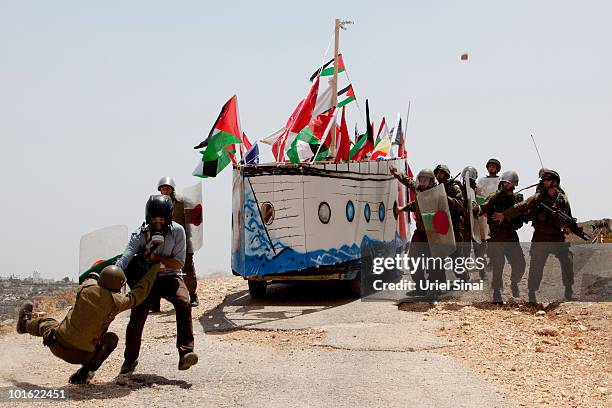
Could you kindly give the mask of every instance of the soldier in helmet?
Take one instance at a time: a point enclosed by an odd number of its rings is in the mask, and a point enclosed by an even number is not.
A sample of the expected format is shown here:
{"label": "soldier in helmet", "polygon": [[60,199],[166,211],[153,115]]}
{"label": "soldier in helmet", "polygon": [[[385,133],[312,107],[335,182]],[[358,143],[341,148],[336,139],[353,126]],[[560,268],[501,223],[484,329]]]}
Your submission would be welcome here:
{"label": "soldier in helmet", "polygon": [[486,168],[488,173],[487,177],[491,178],[496,177],[498,177],[498,174],[501,170],[501,164],[499,160],[494,158],[490,158],[486,164]]}
{"label": "soldier in helmet", "polygon": [[493,213],[493,218],[501,223],[506,219],[511,220],[523,214],[531,213],[533,218],[532,224],[534,230],[530,252],[531,257],[528,277],[529,299],[530,303],[536,303],[536,292],[539,288],[543,275],[543,270],[547,259],[550,254],[554,254],[560,261],[563,283],[565,287],[565,298],[571,301],[573,294],[574,273],[573,271],[572,254],[564,236],[571,234],[570,228],[560,226],[557,220],[552,217],[540,204],[559,210],[571,217],[571,209],[567,196],[559,190],[560,178],[559,174],[554,170],[546,169],[542,174],[543,186],[542,190],[525,200],[502,212]]}
{"label": "soldier in helmet", "polygon": [[[416,228],[414,232],[410,243],[408,256],[412,258],[417,258],[422,256],[427,257],[431,256],[426,232],[421,213],[417,201],[415,200],[402,207],[398,207],[398,211],[410,211],[416,213]],[[400,182],[415,192],[420,192],[425,191],[435,186],[435,177],[432,169],[424,169],[419,172],[416,179],[416,183],[412,178],[408,177],[404,174],[400,174],[394,166],[390,166],[390,173]],[[416,284],[416,289],[415,294],[426,294],[421,288],[421,284],[425,279],[425,269],[421,267],[414,271],[411,271],[413,280]],[[435,268],[428,270],[428,281],[444,281],[445,279],[443,270]]]}
{"label": "soldier in helmet", "polygon": [[503,271],[506,258],[512,267],[511,280],[512,297],[520,297],[518,285],[524,274],[526,264],[517,231],[524,224],[521,216],[501,222],[495,221],[492,217],[494,213],[502,213],[522,201],[522,195],[514,193],[519,181],[518,174],[513,170],[503,172],[500,180],[501,188],[487,197],[482,205],[473,204],[475,216],[487,215],[490,237],[488,244],[488,254],[491,259],[493,299],[494,304],[503,304],[502,294],[503,282]]}
{"label": "soldier in helmet", "polygon": [[[451,180],[451,174],[447,165],[443,164],[438,164],[434,170],[435,177],[439,184],[444,185],[448,201],[448,204],[451,217],[457,250],[449,256],[454,258],[462,256],[464,243],[465,231],[465,225],[464,211],[465,199],[459,182],[455,180]],[[469,280],[469,275],[467,272],[456,276],[467,281]]]}
{"label": "soldier in helmet", "polygon": [[[485,252],[485,246],[481,243],[477,243],[472,237],[474,234],[481,235],[480,230],[472,232],[472,227],[470,213],[469,213],[473,208],[468,208],[469,204],[468,195],[468,186],[474,191],[476,196],[481,195],[480,188],[477,184],[478,172],[476,168],[472,166],[466,166],[462,172],[462,178],[463,182],[461,186],[462,193],[465,199],[464,212],[464,237],[463,241],[465,242],[464,255],[465,257],[469,257],[471,252],[471,245],[474,249],[474,254],[476,258],[484,258]],[[482,279],[484,273],[484,269],[479,269],[479,273]]]}
{"label": "soldier in helmet", "polygon": [[[185,229],[186,235],[186,251],[185,264],[183,268],[183,279],[188,289],[192,306],[196,308],[199,304],[197,293],[197,278],[193,258],[194,251],[192,246],[190,230],[187,226],[191,220],[191,210],[186,210],[182,196],[176,193],[176,182],[170,177],[164,177],[159,180],[157,187],[161,194],[171,196],[173,203],[173,209],[172,220],[180,224]],[[150,310],[158,312],[160,308],[158,302],[154,302]]]}
{"label": "soldier in helmet", "polygon": [[43,344],[48,347],[54,355],[69,363],[83,365],[69,379],[69,383],[80,384],[89,382],[97,370],[117,346],[118,336],[107,329],[116,315],[141,303],[148,295],[156,275],[164,267],[158,266],[150,269],[128,294],[119,293],[127,280],[123,270],[115,265],[104,267],[99,276],[93,272],[83,281],[78,290],[75,303],[61,322],[51,318],[32,318],[33,303],[29,302],[24,303],[19,312],[16,329],[19,334],[28,333],[34,336],[43,337]]}
{"label": "soldier in helmet", "polygon": [[[198,363],[198,355],[193,352],[194,342],[189,294],[181,275],[185,260],[186,248],[186,242],[185,232],[182,226],[172,220],[173,206],[172,198],[165,195],[152,195],[147,202],[145,212],[145,222],[132,236],[123,254],[117,261],[117,266],[127,268],[128,280],[132,272],[131,264],[141,258],[141,254],[148,258],[151,264],[164,264],[164,270],[158,274],[148,297],[139,305],[132,310],[126,332],[126,348],[124,354],[124,362],[121,368],[121,374],[132,372],[137,367],[143,329],[149,313],[151,300],[162,297],[174,305],[176,317],[177,345],[179,356],[178,370],[185,370]],[[157,246],[150,246],[156,239]]]}

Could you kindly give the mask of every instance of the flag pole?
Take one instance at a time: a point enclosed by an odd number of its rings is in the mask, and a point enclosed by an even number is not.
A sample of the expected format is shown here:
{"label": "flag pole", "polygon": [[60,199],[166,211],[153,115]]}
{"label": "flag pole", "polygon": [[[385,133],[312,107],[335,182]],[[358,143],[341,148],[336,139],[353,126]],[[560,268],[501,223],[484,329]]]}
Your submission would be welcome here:
{"label": "flag pole", "polygon": [[[332,86],[332,104],[333,108],[337,108],[338,102],[337,91],[338,93],[338,67],[339,45],[339,33],[341,25],[341,22],[339,18],[335,19],[334,42],[334,66]],[[333,158],[336,154],[336,126],[332,126],[331,134],[330,155]]]}

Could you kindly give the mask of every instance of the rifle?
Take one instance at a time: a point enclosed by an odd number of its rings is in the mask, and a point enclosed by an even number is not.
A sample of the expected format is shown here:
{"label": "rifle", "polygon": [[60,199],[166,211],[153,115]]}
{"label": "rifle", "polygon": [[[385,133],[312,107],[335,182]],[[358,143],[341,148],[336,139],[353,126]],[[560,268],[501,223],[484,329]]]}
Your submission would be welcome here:
{"label": "rifle", "polygon": [[553,217],[562,228],[568,228],[576,235],[586,241],[590,241],[592,237],[583,231],[582,227],[578,226],[576,222],[576,218],[573,218],[569,216],[562,211],[558,209],[550,207],[543,203],[539,203],[540,207]]}

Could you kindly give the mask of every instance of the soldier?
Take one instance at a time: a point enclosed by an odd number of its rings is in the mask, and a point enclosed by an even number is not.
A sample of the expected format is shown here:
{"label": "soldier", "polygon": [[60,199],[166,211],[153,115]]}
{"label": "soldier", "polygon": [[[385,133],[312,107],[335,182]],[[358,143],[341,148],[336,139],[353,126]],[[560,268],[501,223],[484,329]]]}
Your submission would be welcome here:
{"label": "soldier", "polygon": [[[180,224],[185,229],[186,235],[186,253],[185,264],[182,270],[184,274],[183,279],[189,292],[192,307],[197,307],[199,304],[197,293],[197,278],[193,258],[194,251],[192,246],[190,230],[187,225],[191,219],[191,210],[186,210],[183,197],[176,193],[176,185],[174,181],[171,177],[164,177],[158,181],[158,190],[161,194],[171,196],[173,203],[173,209],[172,220]],[[157,304],[157,311],[159,311],[159,304]]]}
{"label": "soldier", "polygon": [[[464,209],[465,201],[459,182],[451,179],[451,174],[447,165],[439,164],[434,170],[434,175],[439,184],[443,184],[445,189],[448,200],[448,204],[452,222],[455,239],[457,245],[457,249],[450,257],[455,258],[463,255],[465,243],[464,239],[465,233]],[[456,274],[457,277],[469,282],[469,272],[461,274]]]}
{"label": "soldier", "polygon": [[[193,352],[194,342],[189,293],[182,278],[182,268],[185,262],[186,244],[185,231],[181,225],[172,221],[173,205],[171,197],[163,195],[155,195],[150,197],[146,204],[145,217],[146,221],[132,236],[123,254],[118,260],[116,265],[122,268],[128,267],[127,274],[130,280],[130,274],[137,272],[132,267],[132,263],[136,263],[143,253],[153,264],[162,263],[166,269],[157,275],[149,296],[139,305],[132,310],[126,332],[126,345],[121,373],[125,374],[133,371],[137,367],[143,329],[148,315],[151,301],[158,298],[162,297],[172,303],[175,309],[177,336],[177,347],[179,355],[178,370],[185,370],[198,363],[198,355]],[[154,242],[159,242],[155,248],[149,245]]]}
{"label": "soldier", "polygon": [[75,384],[89,383],[96,371],[115,349],[118,342],[118,335],[107,330],[116,315],[141,303],[148,295],[158,271],[163,270],[161,265],[151,268],[132,290],[126,294],[119,293],[127,280],[122,268],[112,265],[104,268],[99,275],[92,273],[83,281],[78,290],[75,303],[61,322],[51,318],[32,318],[33,303],[29,302],[24,303],[19,312],[16,329],[19,334],[28,333],[34,336],[43,337],[43,343],[56,356],[69,363],[83,366],[69,377],[69,382]]}
{"label": "soldier", "polygon": [[[468,194],[468,185],[474,191],[476,196],[480,194],[479,187],[477,186],[478,172],[476,168],[472,166],[468,166],[463,169],[462,174],[463,182],[461,186],[462,193],[465,199],[464,212],[465,227],[464,232],[464,240],[465,244],[464,253],[464,257],[469,257],[471,253],[471,245],[474,249],[474,254],[476,258],[484,258],[485,252],[485,246],[477,242],[472,238],[474,234],[481,235],[480,228],[476,231],[472,231],[473,227],[471,221],[470,212],[472,208],[468,208],[469,203]],[[479,268],[479,274],[482,280],[484,274],[484,270]]]}
{"label": "soldier", "polygon": [[522,201],[522,196],[513,192],[518,185],[519,179],[517,172],[509,170],[503,173],[500,180],[502,188],[488,196],[483,204],[479,206],[474,202],[474,212],[475,216],[487,215],[490,236],[488,248],[488,254],[490,258],[493,275],[492,281],[493,297],[492,303],[502,305],[503,301],[501,292],[503,287],[503,271],[506,257],[512,268],[511,277],[511,289],[513,297],[518,298],[520,294],[518,284],[524,275],[526,263],[517,232],[523,224],[523,219],[519,216],[510,221],[506,219],[502,222],[495,221],[492,217],[494,213],[502,213]]}
{"label": "soldier", "polygon": [[[421,256],[430,257],[430,251],[427,236],[422,217],[417,201],[415,200],[402,207],[398,207],[398,211],[410,211],[416,213],[416,228],[414,232],[410,243],[408,256],[412,258],[417,258]],[[394,166],[390,166],[390,173],[400,182],[415,192],[425,191],[435,186],[435,177],[433,171],[429,169],[424,169],[419,172],[417,176],[417,185],[414,180],[404,174],[400,174]],[[412,278],[416,285],[415,294],[421,295],[425,293],[421,288],[421,283],[425,278],[425,269],[421,267],[412,272]],[[444,271],[437,268],[428,271],[428,280],[440,282],[445,280]]]}
{"label": "soldier", "polygon": [[573,257],[565,237],[571,233],[571,229],[567,227],[561,227],[558,220],[549,213],[542,204],[560,211],[571,217],[571,209],[567,196],[559,190],[560,176],[556,171],[548,169],[542,173],[543,189],[527,199],[502,212],[493,213],[493,218],[501,223],[506,219],[512,219],[522,214],[532,212],[532,225],[534,229],[530,254],[531,258],[530,262],[528,282],[529,294],[529,303],[536,303],[536,292],[539,288],[542,279],[544,266],[549,255],[554,254],[560,261],[562,276],[562,281],[565,287],[565,300],[571,300],[573,293],[572,286],[574,282],[574,276],[572,259]]}
{"label": "soldier", "polygon": [[501,170],[501,164],[499,160],[494,158],[490,158],[486,164],[486,168],[488,173],[487,177],[490,178],[498,177],[498,174]]}

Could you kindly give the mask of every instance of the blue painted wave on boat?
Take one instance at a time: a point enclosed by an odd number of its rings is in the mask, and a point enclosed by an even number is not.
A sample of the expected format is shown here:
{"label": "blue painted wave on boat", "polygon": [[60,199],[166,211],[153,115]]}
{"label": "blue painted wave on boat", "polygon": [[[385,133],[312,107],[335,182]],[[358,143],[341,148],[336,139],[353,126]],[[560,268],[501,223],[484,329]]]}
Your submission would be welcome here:
{"label": "blue painted wave on boat", "polygon": [[269,237],[261,218],[257,203],[250,186],[245,185],[245,198],[243,210],[243,229],[244,233],[241,248],[233,248],[232,257],[232,269],[236,272],[245,277],[266,275],[298,271],[318,266],[331,266],[359,260],[366,256],[393,256],[398,248],[404,244],[397,233],[393,239],[388,241],[374,240],[365,235],[360,243],[345,244],[338,248],[319,249],[303,252],[299,252],[281,242],[272,242]]}

